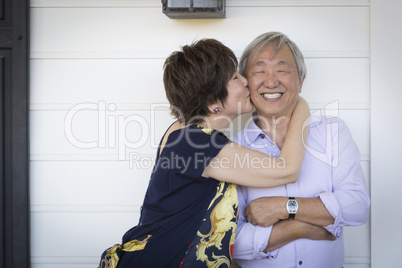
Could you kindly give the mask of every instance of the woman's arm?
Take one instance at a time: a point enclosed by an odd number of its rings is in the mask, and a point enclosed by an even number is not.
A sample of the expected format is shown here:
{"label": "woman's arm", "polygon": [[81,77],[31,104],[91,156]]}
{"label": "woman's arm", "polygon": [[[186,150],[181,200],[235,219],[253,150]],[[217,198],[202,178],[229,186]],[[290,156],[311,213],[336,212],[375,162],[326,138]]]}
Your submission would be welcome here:
{"label": "woman's arm", "polygon": [[206,177],[216,178],[218,180],[251,187],[273,187],[296,182],[298,176],[301,168],[305,150],[305,146],[308,130],[308,118],[310,114],[307,102],[300,97],[292,115],[288,132],[280,156],[276,158],[271,157],[263,153],[246,148],[235,143],[231,143],[224,147],[205,169],[202,175]]}

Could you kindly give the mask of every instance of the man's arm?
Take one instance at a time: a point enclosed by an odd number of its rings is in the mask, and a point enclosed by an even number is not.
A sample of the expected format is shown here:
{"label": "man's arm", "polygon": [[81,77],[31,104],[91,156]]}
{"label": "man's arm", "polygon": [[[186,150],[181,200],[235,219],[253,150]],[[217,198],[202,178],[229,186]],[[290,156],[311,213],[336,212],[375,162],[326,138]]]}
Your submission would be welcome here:
{"label": "man's arm", "polygon": [[[263,227],[247,222],[246,212],[247,202],[247,191],[244,191],[244,187],[239,186],[238,189],[239,213],[239,220],[236,235],[233,256],[236,259],[242,259],[246,260],[266,258],[277,254],[275,250],[292,241],[302,238],[317,240],[335,240],[335,237],[331,235],[328,231],[321,227],[295,220],[281,220],[273,225],[267,227]],[[287,197],[274,197],[270,199],[283,200],[283,206],[279,209],[284,209],[286,213],[286,218],[289,217],[284,207],[286,203]],[[256,202],[252,201],[251,203],[260,203]]]}
{"label": "man's arm", "polygon": [[[255,225],[263,226],[264,227],[269,226],[281,220],[287,219],[289,215],[286,209],[286,203],[289,197],[264,197],[251,201],[245,211],[247,221]],[[299,209],[295,216],[295,220],[319,226],[327,226],[334,223],[334,219],[328,211],[319,197],[312,198],[296,198],[299,205]]]}
{"label": "man's arm", "polygon": [[341,233],[342,227],[347,226],[356,226],[364,224],[368,220],[370,207],[370,199],[368,193],[364,174],[360,162],[360,153],[356,144],[353,139],[351,134],[348,128],[342,120],[338,119],[338,121],[331,121],[326,125],[331,126],[333,150],[332,161],[332,174],[333,191],[320,193],[319,196],[329,212],[335,219],[335,223],[325,227],[328,231],[337,236]]}
{"label": "man's arm", "polygon": [[289,215],[286,209],[286,203],[289,197],[264,197],[251,201],[245,211],[245,215],[250,223],[261,226],[268,226],[273,225],[267,246],[263,252],[269,252],[277,249],[295,240],[302,238],[317,240],[336,240],[334,236],[321,226],[326,226],[334,223],[334,219],[327,210],[319,197],[311,198],[296,198],[299,204],[299,208],[294,220],[287,220]]}
{"label": "man's arm", "polygon": [[[318,194],[319,197],[309,198],[296,198],[299,204],[299,210],[294,219],[315,225],[323,226],[335,236],[339,236],[342,227],[360,225],[366,222],[369,214],[370,200],[368,194],[363,172],[360,163],[360,154],[358,149],[351,136],[350,132],[342,120],[328,123],[328,127],[332,127],[332,155],[333,163],[327,163],[332,165],[332,178],[333,191]],[[271,197],[269,198],[263,198],[252,201],[246,211],[247,220],[252,223],[262,226],[268,226],[288,217],[285,205],[288,197]]]}
{"label": "man's arm", "polygon": [[270,237],[267,246],[263,252],[268,252],[273,251],[293,241],[298,239],[303,238],[314,240],[328,240],[332,241],[336,240],[335,236],[328,232],[325,228],[295,220],[281,220],[273,225]]}
{"label": "man's arm", "polygon": [[302,238],[317,240],[335,240],[336,238],[323,227],[334,223],[334,219],[326,209],[319,197],[313,198],[296,198],[299,204],[299,209],[294,220],[287,220],[289,215],[285,207],[288,197],[264,197],[251,201],[245,212],[248,221],[254,224],[262,226],[269,225],[273,225],[269,240],[264,252],[269,252],[277,249],[295,240]]}

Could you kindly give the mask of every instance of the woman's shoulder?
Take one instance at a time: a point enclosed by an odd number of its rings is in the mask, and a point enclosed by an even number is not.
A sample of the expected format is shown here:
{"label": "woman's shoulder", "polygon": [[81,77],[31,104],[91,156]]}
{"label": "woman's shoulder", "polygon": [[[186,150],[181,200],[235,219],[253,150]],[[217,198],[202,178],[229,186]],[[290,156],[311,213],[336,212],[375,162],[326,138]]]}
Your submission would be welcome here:
{"label": "woman's shoulder", "polygon": [[171,127],[168,128],[163,136],[161,141],[160,144],[159,154],[161,153],[168,140],[169,136],[174,132],[184,128],[183,123],[182,125],[178,119],[177,121],[176,121],[169,126]]}

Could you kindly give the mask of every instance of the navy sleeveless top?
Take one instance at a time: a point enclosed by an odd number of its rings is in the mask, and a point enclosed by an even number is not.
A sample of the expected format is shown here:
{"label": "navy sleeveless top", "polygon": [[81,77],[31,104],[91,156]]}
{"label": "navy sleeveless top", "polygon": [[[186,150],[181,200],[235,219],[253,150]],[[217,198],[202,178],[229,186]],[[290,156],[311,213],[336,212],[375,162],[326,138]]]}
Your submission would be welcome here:
{"label": "navy sleeveless top", "polygon": [[[139,224],[128,231],[123,237],[122,245],[117,245],[114,250],[117,256],[109,253],[109,260],[114,258],[118,268],[139,267],[143,268],[168,267],[230,267],[235,231],[237,226],[238,210],[236,185],[219,181],[217,179],[202,177],[203,171],[225,145],[230,142],[224,134],[212,129],[205,129],[197,125],[191,125],[185,128],[174,131],[170,134],[160,156],[159,151],[141,211]],[[106,268],[110,261],[104,261]]]}

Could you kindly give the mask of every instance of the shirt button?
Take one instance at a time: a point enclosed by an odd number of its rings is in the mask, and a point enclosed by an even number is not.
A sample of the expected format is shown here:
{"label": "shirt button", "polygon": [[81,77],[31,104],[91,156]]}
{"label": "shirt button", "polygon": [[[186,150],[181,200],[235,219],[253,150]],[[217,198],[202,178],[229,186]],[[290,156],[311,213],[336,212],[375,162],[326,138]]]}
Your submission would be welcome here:
{"label": "shirt button", "polygon": [[265,135],[261,134],[260,137],[261,139],[265,139]]}
{"label": "shirt button", "polygon": [[302,265],[304,263],[301,261],[299,261],[299,265]]}

